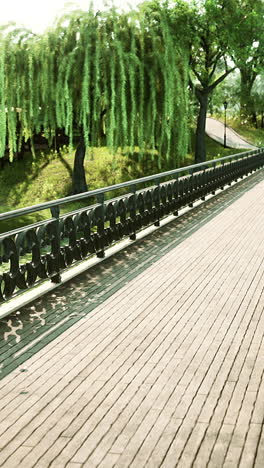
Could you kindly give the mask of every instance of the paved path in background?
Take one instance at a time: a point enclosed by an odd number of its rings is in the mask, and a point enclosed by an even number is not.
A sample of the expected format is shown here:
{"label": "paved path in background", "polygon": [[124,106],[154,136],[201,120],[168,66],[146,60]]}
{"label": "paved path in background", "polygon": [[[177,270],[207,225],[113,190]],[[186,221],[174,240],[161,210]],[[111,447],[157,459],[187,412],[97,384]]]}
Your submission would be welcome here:
{"label": "paved path in background", "polygon": [[[223,145],[224,143],[224,125],[223,123],[212,118],[206,118],[206,132],[208,136]],[[234,130],[227,126],[226,131],[226,143],[227,147],[231,148],[242,149],[256,149],[257,147],[249,143],[235,132]]]}
{"label": "paved path in background", "polygon": [[134,245],[43,298],[1,321],[0,330],[3,378],[0,382],[0,465],[7,468],[21,467],[88,468],[98,467],[171,468],[175,466],[183,468],[226,467],[263,468],[264,450],[264,359],[264,237],[264,172],[260,171]]}

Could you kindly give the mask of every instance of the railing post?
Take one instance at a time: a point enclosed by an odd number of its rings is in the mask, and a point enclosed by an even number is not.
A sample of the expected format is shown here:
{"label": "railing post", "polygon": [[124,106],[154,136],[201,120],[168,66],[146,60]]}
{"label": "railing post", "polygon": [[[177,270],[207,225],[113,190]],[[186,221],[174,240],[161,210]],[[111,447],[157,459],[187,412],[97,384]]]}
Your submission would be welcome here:
{"label": "railing post", "polygon": [[215,179],[216,175],[215,177],[216,169],[216,165],[215,161],[212,165],[213,169],[213,182],[212,180],[213,189],[211,193],[213,195],[215,195],[215,191],[216,183]]}
{"label": "railing post", "polygon": [[[194,173],[193,169],[190,169],[189,172],[190,177],[189,182],[189,191],[190,197],[192,200],[193,184],[193,173]],[[193,201],[191,200],[188,205],[190,208],[193,207]]]}
{"label": "railing post", "polygon": [[99,215],[99,219],[97,222],[97,232],[99,236],[99,241],[102,242],[103,246],[103,248],[96,254],[98,258],[104,258],[105,256],[104,243],[104,202],[105,196],[104,198],[104,193],[101,193],[97,195],[97,201],[101,206],[100,205]]}
{"label": "railing post", "polygon": [[229,180],[228,185],[231,186],[232,184],[232,174],[231,170],[232,164],[232,157],[230,157],[230,161],[229,168],[230,166],[229,173]]}
{"label": "railing post", "polygon": [[130,240],[136,240],[136,184],[135,184],[131,186],[131,191],[133,194],[133,210],[131,210],[130,214],[133,224],[134,228],[134,232],[129,236]]}
{"label": "railing post", "polygon": [[160,179],[158,178],[154,180],[155,185],[157,186],[158,192],[158,217],[157,221],[154,222],[154,226],[158,227],[159,225],[160,227]]}
{"label": "railing post", "polygon": [[[222,182],[225,181],[225,161],[221,161],[222,169],[221,174],[221,178]],[[220,188],[222,189],[220,190],[224,190],[224,186],[225,184],[223,183]]]}
{"label": "railing post", "polygon": [[[175,211],[173,213],[174,216],[178,216],[178,211],[179,195],[179,176],[177,172],[176,177],[177,190],[176,197],[176,207],[177,207]],[[175,197],[175,192],[174,194],[174,199]]]}
{"label": "railing post", "polygon": [[54,283],[60,283],[61,281],[60,268],[60,249],[61,245],[60,234],[60,225],[59,221],[60,213],[60,207],[59,205],[55,205],[50,208],[50,210],[51,214],[54,219],[55,230],[54,235],[51,241],[51,252],[54,262],[54,266],[57,271],[54,276],[51,277],[51,281]]}
{"label": "railing post", "polygon": [[208,166],[205,164],[203,165],[202,176],[202,189],[203,187],[201,199],[203,201],[205,201],[205,197],[207,193],[206,189],[207,181],[207,175],[206,171]]}

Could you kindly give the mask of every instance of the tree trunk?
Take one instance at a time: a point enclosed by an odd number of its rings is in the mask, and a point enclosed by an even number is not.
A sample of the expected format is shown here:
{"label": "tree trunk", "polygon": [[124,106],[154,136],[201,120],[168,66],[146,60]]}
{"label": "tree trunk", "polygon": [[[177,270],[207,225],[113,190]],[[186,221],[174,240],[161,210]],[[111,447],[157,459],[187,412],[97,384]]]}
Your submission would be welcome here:
{"label": "tree trunk", "polygon": [[73,172],[72,181],[72,188],[73,194],[77,194],[79,193],[86,192],[88,189],[86,181],[84,166],[85,151],[86,151],[85,143],[83,138],[81,138],[77,147],[75,155]]}
{"label": "tree trunk", "polygon": [[254,100],[251,94],[253,85],[256,77],[255,72],[254,74],[250,71],[246,69],[240,69],[241,79],[240,102],[240,118],[242,123],[249,122],[255,126],[257,126],[257,116],[256,114]]}
{"label": "tree trunk", "polygon": [[206,118],[208,102],[209,90],[198,90],[196,87],[195,93],[196,91],[196,96],[199,102],[200,107],[197,122],[196,134],[195,147],[195,164],[200,163],[206,161],[206,151],[205,136]]}
{"label": "tree trunk", "polygon": [[23,160],[24,158],[24,154],[26,150],[25,147],[25,142],[24,138],[22,138],[22,142],[20,151],[17,151],[16,157],[17,155],[17,160]]}
{"label": "tree trunk", "polygon": [[196,74],[200,82],[201,87],[195,86],[191,83],[191,87],[195,89],[195,94],[199,102],[199,112],[198,116],[196,132],[195,151],[195,163],[200,163],[206,161],[206,150],[205,137],[206,119],[209,97],[213,91],[228,75],[234,71],[236,67],[227,70],[213,82],[214,83],[209,84],[212,77],[213,72],[209,73],[208,79],[204,80],[199,77],[199,74]]}

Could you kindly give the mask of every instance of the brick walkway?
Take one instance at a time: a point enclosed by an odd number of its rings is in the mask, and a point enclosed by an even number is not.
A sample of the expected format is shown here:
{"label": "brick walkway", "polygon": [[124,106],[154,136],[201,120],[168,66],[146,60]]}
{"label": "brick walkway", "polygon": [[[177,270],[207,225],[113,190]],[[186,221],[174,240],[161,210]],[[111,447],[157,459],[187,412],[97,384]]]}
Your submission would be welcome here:
{"label": "brick walkway", "polygon": [[86,468],[100,467],[169,468],[264,467],[264,461],[264,337],[264,236],[264,177],[261,171],[128,248],[33,304],[0,322],[1,377],[0,388],[0,466],[11,468],[22,467]]}

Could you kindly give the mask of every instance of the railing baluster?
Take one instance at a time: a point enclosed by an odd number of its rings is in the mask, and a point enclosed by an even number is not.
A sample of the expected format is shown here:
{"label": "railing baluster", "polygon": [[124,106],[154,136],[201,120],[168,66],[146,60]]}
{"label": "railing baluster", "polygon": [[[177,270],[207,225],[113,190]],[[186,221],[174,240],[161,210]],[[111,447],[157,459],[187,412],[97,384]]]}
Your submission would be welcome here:
{"label": "railing baluster", "polygon": [[157,202],[156,206],[157,210],[157,219],[154,223],[154,226],[158,227],[159,225],[160,227],[160,213],[161,209],[160,204],[160,178],[155,178],[154,181],[156,187],[157,193]]}
{"label": "railing baluster", "polygon": [[97,220],[97,232],[99,236],[99,240],[100,244],[103,248],[96,254],[98,258],[104,258],[105,256],[104,243],[104,198],[105,200],[104,193],[102,193],[97,195],[97,201],[100,205],[99,213],[99,217]]}
{"label": "railing baluster", "polygon": [[131,186],[131,190],[130,190],[133,195],[133,207],[130,212],[130,216],[133,223],[134,231],[129,237],[132,240],[136,240],[136,184],[135,184]]}
{"label": "railing baluster", "polygon": [[176,204],[177,208],[178,209],[174,210],[173,214],[174,216],[178,216],[179,200],[179,176],[177,172],[176,177],[176,183],[177,191],[175,195],[176,195]]}
{"label": "railing baluster", "polygon": [[189,207],[193,207],[193,202],[192,198],[193,190],[193,173],[194,173],[193,169],[190,169],[189,172],[189,177],[190,175],[189,182],[189,191],[190,199],[188,205]]}
{"label": "railing baluster", "polygon": [[56,205],[50,208],[50,209],[54,224],[55,229],[53,230],[55,231],[51,241],[51,251],[52,261],[54,266],[55,274],[51,276],[51,281],[54,283],[60,283],[61,281],[60,268],[60,246],[61,248],[60,231],[59,219],[60,217],[60,205]]}

